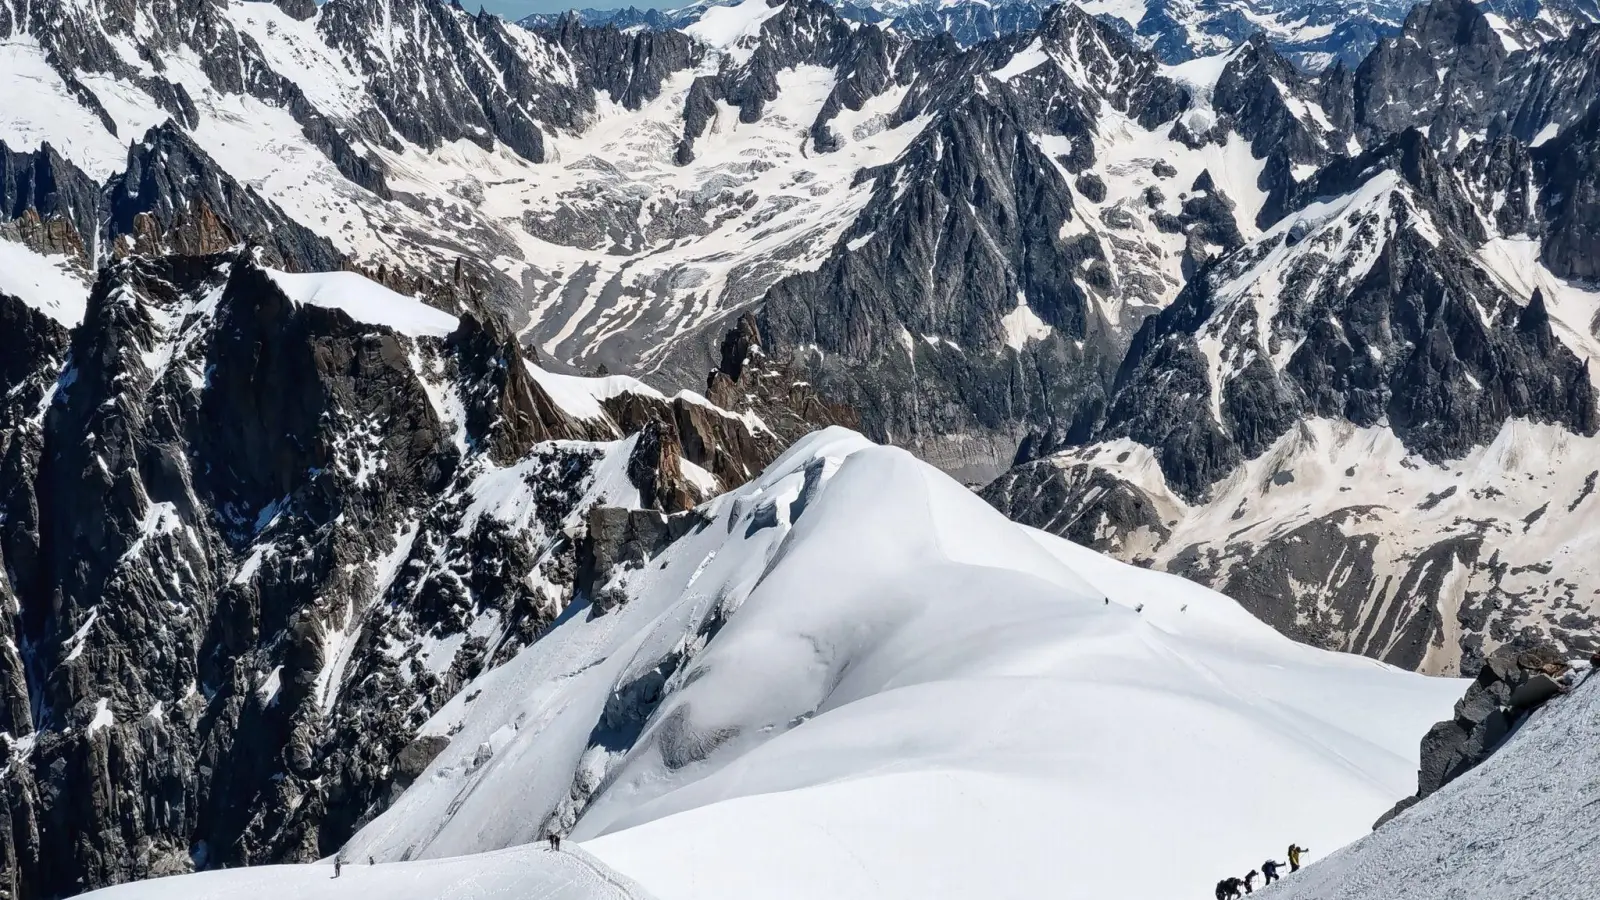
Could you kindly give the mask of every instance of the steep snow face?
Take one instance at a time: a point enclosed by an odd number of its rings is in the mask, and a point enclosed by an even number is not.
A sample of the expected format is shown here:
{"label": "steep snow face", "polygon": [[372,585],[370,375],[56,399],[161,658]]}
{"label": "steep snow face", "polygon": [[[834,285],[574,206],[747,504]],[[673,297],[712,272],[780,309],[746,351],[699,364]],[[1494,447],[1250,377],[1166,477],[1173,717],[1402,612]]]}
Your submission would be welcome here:
{"label": "steep snow face", "polygon": [[781,10],[781,6],[768,5],[767,0],[744,0],[727,6],[710,6],[700,13],[698,20],[683,29],[686,33],[741,62],[748,59],[758,41],[761,25]]}
{"label": "steep snow face", "polygon": [[269,277],[295,302],[340,309],[357,322],[382,325],[405,335],[443,337],[448,335],[459,325],[456,317],[429,306],[416,299],[402,295],[353,272],[334,272],[299,274],[268,270]]}
{"label": "steep snow face", "polygon": [[[518,845],[559,829],[662,898],[807,897],[1038,896],[1069,870],[1084,893],[1156,898],[1190,891],[1221,867],[1246,867],[1290,833],[1313,845],[1336,846],[1359,836],[1375,816],[1411,787],[1418,734],[1449,709],[1461,685],[1290,643],[1225,597],[1175,578],[1134,569],[1004,519],[952,480],[907,455],[835,429],[806,438],[750,485],[701,508],[706,521],[655,558],[616,577],[628,600],[608,612],[574,606],[535,646],[470,684],[422,728],[451,742],[413,787],[346,846],[346,859],[434,859]],[[1163,866],[1135,866],[1151,847],[1163,848]],[[971,852],[930,853],[955,841]]]}
{"label": "steep snow face", "polygon": [[1271,900],[1310,900],[1335,896],[1345,900],[1386,900],[1401,894],[1408,900],[1447,900],[1462,897],[1502,900],[1539,896],[1543,900],[1589,900],[1600,882],[1600,854],[1593,853],[1595,809],[1600,803],[1600,680],[1591,675],[1569,695],[1552,700],[1531,717],[1492,757],[1362,840],[1299,872],[1263,895]]}
{"label": "steep snow face", "polygon": [[65,256],[47,256],[14,241],[0,238],[0,293],[8,294],[39,310],[69,328],[76,325],[83,317],[89,289]]}
{"label": "steep snow face", "polygon": [[6,102],[0,110],[0,139],[15,149],[32,150],[47,141],[96,179],[103,179],[122,169],[127,157],[127,142],[118,140],[89,109],[81,105],[61,75],[48,64],[44,50],[32,36],[14,33],[0,42],[0,82],[8,85]]}
{"label": "steep snow face", "polygon": [[[1593,326],[1600,318],[1600,289],[1554,275],[1541,261],[1539,243],[1525,236],[1492,238],[1476,250],[1477,263],[1511,295],[1526,303],[1537,292],[1542,297],[1548,309],[1555,335],[1580,358],[1600,361],[1600,337],[1596,336]],[[1600,367],[1592,367],[1590,374],[1600,384]]]}

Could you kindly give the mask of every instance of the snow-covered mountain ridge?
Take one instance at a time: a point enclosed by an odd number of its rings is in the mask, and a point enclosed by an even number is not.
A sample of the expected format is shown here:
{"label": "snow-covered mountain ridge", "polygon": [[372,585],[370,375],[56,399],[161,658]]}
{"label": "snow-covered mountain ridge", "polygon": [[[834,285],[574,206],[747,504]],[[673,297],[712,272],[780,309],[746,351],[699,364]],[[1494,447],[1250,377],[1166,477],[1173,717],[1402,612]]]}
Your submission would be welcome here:
{"label": "snow-covered mountain ridge", "polygon": [[[1353,68],[1381,39],[1397,33],[1415,3],[1405,0],[1352,4],[1250,0],[1202,4],[1164,0],[1088,0],[1081,8],[1126,32],[1166,62],[1177,63],[1226,51],[1260,32],[1282,53],[1305,69],[1316,73],[1340,61]],[[919,38],[949,33],[963,47],[1036,28],[1052,2],[1037,0],[840,0],[836,5],[845,17]],[[1481,4],[1509,41],[1519,45],[1567,33],[1577,26],[1600,21],[1600,8],[1588,0],[1511,4],[1490,0]],[[573,11],[584,24],[653,29],[683,28],[697,21],[716,2],[704,2],[673,9],[585,9]],[[565,13],[538,13],[519,21],[528,28],[553,26]]]}
{"label": "snow-covered mountain ridge", "polygon": [[[496,325],[445,313],[349,272],[289,273],[263,265],[266,250],[241,248],[206,256],[127,257],[103,270],[74,329],[9,296],[0,296],[6,338],[0,513],[6,615],[0,623],[0,743],[4,744],[3,886],[15,897],[59,897],[94,886],[198,867],[309,858],[338,843],[409,784],[429,758],[414,730],[463,683],[537,639],[580,591],[591,593],[598,559],[614,558],[605,524],[586,517],[602,501],[640,510],[631,539],[756,472],[779,452],[779,439],[754,413],[725,411],[692,391],[668,397],[628,377],[581,378],[545,371]],[[739,377],[720,372],[712,385],[740,395]]]}
{"label": "snow-covered mountain ridge", "polygon": [[1552,699],[1532,715],[1488,760],[1368,836],[1265,892],[1269,900],[1310,900],[1331,895],[1358,900],[1392,897],[1400,884],[1407,898],[1430,900],[1467,896],[1496,900],[1534,896],[1554,900],[1582,900],[1592,895],[1600,864],[1588,847],[1594,807],[1600,802],[1600,756],[1600,680],[1586,673],[1569,694]]}
{"label": "snow-covered mountain ridge", "polygon": [[[1495,647],[1519,638],[1553,640],[1579,653],[1590,650],[1600,588],[1584,564],[1589,473],[1585,450],[1597,426],[1594,373],[1596,294],[1586,257],[1568,253],[1574,232],[1593,233],[1568,202],[1591,195],[1594,178],[1569,162],[1600,125],[1593,60],[1600,31],[1583,29],[1535,54],[1506,51],[1486,17],[1465,3],[1436,3],[1413,12],[1401,37],[1385,42],[1353,73],[1356,134],[1366,149],[1306,172],[1266,204],[1281,210],[1261,233],[1190,280],[1176,302],[1146,320],[1123,362],[1106,408],[1092,422],[1059,427],[1026,443],[1017,468],[986,488],[986,496],[1017,519],[1217,586],[1292,635],[1434,672],[1470,671]],[[1399,72],[1419,72],[1446,60],[1421,89]],[[1441,94],[1460,97],[1435,109],[1421,103]]]}
{"label": "snow-covered mountain ridge", "polygon": [[[1288,832],[1329,847],[1350,841],[1413,780],[1418,732],[1450,707],[1461,685],[1291,643],[1220,595],[1173,577],[1141,571],[1007,521],[954,481],[908,455],[835,429],[804,438],[751,483],[700,508],[684,536],[612,576],[622,602],[604,612],[576,604],[534,645],[468,683],[420,731],[445,745],[407,791],[345,846],[345,877],[411,897],[440,869],[416,863],[508,848],[522,867],[516,887],[542,897],[560,857],[528,844],[555,829],[657,897],[920,897],[933,890],[1035,897],[1067,872],[1082,891],[1154,898],[1188,893],[1219,865],[1243,865]],[[246,871],[130,887],[107,895],[253,896],[300,877]],[[1129,865],[1149,845],[1168,847],[1162,867]],[[498,873],[469,896],[507,883]]]}
{"label": "snow-covered mountain ridge", "polygon": [[[487,308],[557,366],[632,371],[668,388],[698,387],[733,316],[757,309],[766,347],[829,396],[858,410],[863,428],[977,482],[998,474],[1027,432],[1086,419],[1105,401],[1134,328],[1169,302],[1207,257],[1232,253],[1287,212],[1298,182],[1335,160],[1419,126],[1454,156],[1475,136],[1558,143],[1582,122],[1593,29],[1512,52],[1479,15],[1483,39],[1439,96],[1416,97],[1415,74],[1454,52],[1449,41],[1385,44],[1360,67],[1307,77],[1264,40],[1174,67],[1076,7],[1056,8],[1034,30],[962,49],[939,37],[920,39],[847,20],[824,2],[713,6],[684,30],[622,32],[565,19],[536,33],[428,0],[310,5],[185,0],[206,32],[168,29],[163,9],[113,17],[95,5],[53,0],[10,16],[7,60],[53,111],[25,103],[2,122],[9,148],[55,139],[38,162],[14,164],[74,189],[6,199],[16,222],[42,221],[31,249],[77,256],[85,268],[122,252],[217,251],[249,236],[275,247],[287,268],[352,267],[452,311]],[[1585,194],[1544,190],[1551,235],[1545,261],[1558,275],[1582,255]],[[1505,164],[1486,155],[1481,178],[1499,178]],[[1491,116],[1499,108],[1516,109],[1502,128]],[[123,140],[145,136],[128,156]]]}
{"label": "snow-covered mountain ridge", "polygon": [[[844,420],[975,482],[1022,462],[984,496],[1016,518],[1223,587],[1281,631],[1409,667],[1448,672],[1515,638],[1546,637],[1582,650],[1596,612],[1583,555],[1592,433],[1598,28],[1581,26],[1550,40],[1457,0],[1421,6],[1359,63],[1309,75],[1263,37],[1176,65],[1079,7],[1053,8],[1034,29],[972,45],[858,23],[819,1],[720,5],[683,30],[627,32],[568,21],[534,32],[430,0],[44,2],[4,5],[0,63],[25,100],[0,107],[1,318],[0,537],[9,643],[0,642],[0,731],[6,734],[5,886],[38,898],[160,873],[324,856],[410,801],[438,835],[383,831],[405,845],[476,847],[471,820],[438,815],[493,776],[527,789],[527,821],[495,822],[494,845],[570,819],[605,843],[689,817],[743,831],[699,796],[790,746],[830,710],[781,708],[680,742],[719,675],[635,671],[621,700],[557,692],[565,733],[524,718],[526,740],[568,755],[537,779],[495,762],[517,737],[524,693],[474,720],[470,747],[423,726],[559,632],[605,630],[663,598],[634,591],[676,547],[709,553],[707,528],[761,542],[819,528],[786,501],[709,523],[696,504],[748,480],[816,423]],[[1231,682],[1202,667],[1157,665],[1160,693],[1252,689],[1261,673]],[[932,644],[929,657],[970,659],[986,710],[997,658]],[[1006,632],[994,652],[1035,663],[1051,697],[1065,678]],[[1119,635],[1116,652],[1141,661],[1194,648]],[[630,863],[651,891],[676,891],[673,859]],[[671,721],[629,716],[669,680]],[[969,761],[981,755],[931,734],[925,746]],[[1289,730],[1279,702],[1262,701],[1269,732]],[[859,446],[837,471],[879,456]]]}

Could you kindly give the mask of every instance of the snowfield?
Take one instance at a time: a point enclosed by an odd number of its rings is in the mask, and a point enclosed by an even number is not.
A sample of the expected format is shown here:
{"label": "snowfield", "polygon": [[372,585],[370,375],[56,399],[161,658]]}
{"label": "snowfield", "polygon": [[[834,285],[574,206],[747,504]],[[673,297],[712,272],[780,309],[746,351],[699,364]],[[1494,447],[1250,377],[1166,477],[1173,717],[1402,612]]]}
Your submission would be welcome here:
{"label": "snowfield", "polygon": [[[906,453],[835,428],[803,439],[753,483],[702,506],[706,521],[647,563],[616,576],[627,601],[605,613],[576,602],[540,642],[470,684],[422,728],[450,742],[413,786],[345,846],[352,874],[393,899],[440,896],[446,863],[400,863],[486,853],[484,877],[461,882],[448,896],[578,896],[553,891],[570,861],[527,845],[555,829],[662,900],[736,898],[1106,897],[1153,900],[1202,895],[1224,874],[1244,871],[1293,840],[1323,852],[1361,837],[1380,813],[1413,790],[1420,734],[1449,712],[1463,685],[1289,642],[1223,596],[1173,577],[1133,568],[1008,521],[959,484]],[[322,866],[212,873],[104,892],[109,897],[277,897],[328,877]],[[527,883],[499,881],[509,859]]]}
{"label": "snowfield", "polygon": [[14,296],[68,328],[76,326],[84,315],[89,289],[80,277],[71,271],[71,265],[65,256],[46,256],[18,242],[0,238],[0,292]]}
{"label": "snowfield", "polygon": [[286,865],[208,872],[172,879],[157,879],[105,890],[90,896],[110,896],[125,900],[235,900],[242,897],[293,898],[297,900],[346,900],[351,897],[412,898],[449,898],[453,900],[514,897],[520,900],[649,900],[649,894],[579,849],[564,847],[558,854],[543,846],[531,846],[461,858],[368,866],[365,860],[348,860],[336,880],[330,860],[317,865]]}
{"label": "snowfield", "polygon": [[427,305],[419,300],[399,294],[355,272],[328,272],[300,274],[268,269],[270,279],[294,302],[342,310],[355,321],[387,326],[400,333],[415,337],[425,336],[446,337],[459,325],[456,317]]}

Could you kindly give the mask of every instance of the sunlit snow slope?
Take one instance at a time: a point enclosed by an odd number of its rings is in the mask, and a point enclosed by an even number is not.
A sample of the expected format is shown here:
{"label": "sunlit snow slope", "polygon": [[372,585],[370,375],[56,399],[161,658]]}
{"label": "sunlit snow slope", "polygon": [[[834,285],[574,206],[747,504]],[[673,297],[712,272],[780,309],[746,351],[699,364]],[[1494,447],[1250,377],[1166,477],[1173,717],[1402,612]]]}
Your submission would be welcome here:
{"label": "sunlit snow slope", "polygon": [[353,897],[470,899],[513,896],[519,900],[649,900],[649,893],[580,850],[565,847],[559,854],[544,846],[527,846],[468,857],[371,866],[364,860],[350,860],[335,879],[331,860],[319,865],[286,865],[206,872],[175,879],[150,880],[103,891],[95,896],[111,896],[124,900],[225,900],[242,897],[291,897],[297,900],[342,900]]}
{"label": "sunlit snow slope", "polygon": [[[469,685],[422,729],[451,741],[418,782],[346,846],[347,860],[434,859],[508,848],[559,830],[660,898],[835,897],[1184,897],[1293,840],[1330,849],[1359,837],[1379,813],[1413,787],[1418,738],[1460,695],[1459,682],[1423,678],[1362,658],[1319,651],[1286,641],[1225,597],[1169,576],[1138,570],[1006,520],[957,483],[901,450],[878,447],[847,431],[829,430],[802,440],[756,481],[701,508],[707,520],[648,563],[621,575],[628,601],[603,615],[576,605],[539,643]],[[256,875],[226,875],[239,879],[236,898],[276,892]],[[383,885],[390,896],[421,896],[399,880]]]}
{"label": "sunlit snow slope", "polygon": [[1361,841],[1312,866],[1264,896],[1273,900],[1383,900],[1402,896],[1407,900],[1448,900],[1469,897],[1479,900],[1588,900],[1596,896],[1600,873],[1594,810],[1600,805],[1600,680],[1591,676],[1571,693],[1542,707],[1488,760]]}

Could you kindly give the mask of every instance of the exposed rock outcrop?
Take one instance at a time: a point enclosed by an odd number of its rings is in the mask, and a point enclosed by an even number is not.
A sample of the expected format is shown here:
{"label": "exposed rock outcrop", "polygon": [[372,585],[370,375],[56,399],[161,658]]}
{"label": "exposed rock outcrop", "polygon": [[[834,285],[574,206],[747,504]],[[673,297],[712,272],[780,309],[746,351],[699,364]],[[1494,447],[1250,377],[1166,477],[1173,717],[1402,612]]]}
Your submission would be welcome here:
{"label": "exposed rock outcrop", "polygon": [[65,159],[47,142],[34,151],[11,147],[0,140],[0,235],[13,236],[26,246],[46,255],[64,255],[86,265],[92,264],[91,254],[99,233],[100,187],[83,171]]}
{"label": "exposed rock outcrop", "polygon": [[[731,485],[777,445],[766,435],[733,442],[745,420],[704,406],[683,410],[649,392],[645,406],[698,440],[697,449],[644,455],[614,420],[565,410],[535,378],[515,341],[471,319],[446,334],[354,319],[345,309],[293,297],[251,250],[196,256],[128,256],[103,270],[69,346],[66,329],[27,306],[0,295],[0,319],[6,320],[0,431],[0,548],[5,566],[0,649],[1,855],[11,896],[30,900],[199,867],[311,859],[328,853],[399,794],[439,746],[415,741],[417,728],[468,679],[534,641],[573,599],[585,518],[593,507],[638,507],[644,497],[627,479],[599,478],[602,468],[660,486],[682,478],[682,452],[726,461],[716,476]],[[630,533],[638,547],[658,544],[652,511]],[[637,555],[623,544],[600,554],[607,572]],[[382,303],[412,307],[411,317],[439,318],[414,300],[388,294]],[[642,416],[628,430],[662,427]]]}
{"label": "exposed rock outcrop", "polygon": [[1524,648],[1509,644],[1490,655],[1456,706],[1454,718],[1437,723],[1422,739],[1417,793],[1398,803],[1375,822],[1375,829],[1489,758],[1526,717],[1550,699],[1564,692],[1575,682],[1575,675],[1561,651],[1547,644]]}
{"label": "exposed rock outcrop", "polygon": [[642,568],[674,541],[693,530],[705,526],[710,520],[692,510],[668,514],[647,510],[636,510],[613,507],[595,507],[587,514],[585,536],[578,549],[577,596],[590,600],[594,614],[604,614],[628,596],[624,581],[628,571]]}
{"label": "exposed rock outcrop", "polygon": [[150,130],[130,151],[126,170],[108,185],[106,202],[107,236],[113,255],[179,253],[191,255],[214,254],[248,241],[267,249],[269,264],[298,271],[318,271],[338,268],[341,258],[330,242],[289,217],[273,203],[229,176],[180,128],[170,121]]}

